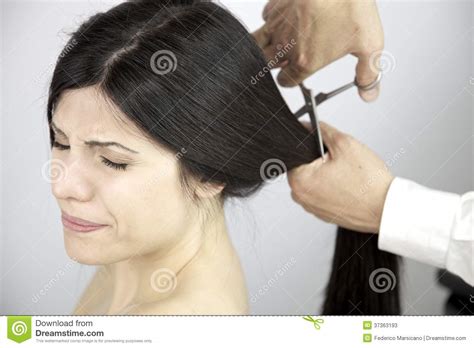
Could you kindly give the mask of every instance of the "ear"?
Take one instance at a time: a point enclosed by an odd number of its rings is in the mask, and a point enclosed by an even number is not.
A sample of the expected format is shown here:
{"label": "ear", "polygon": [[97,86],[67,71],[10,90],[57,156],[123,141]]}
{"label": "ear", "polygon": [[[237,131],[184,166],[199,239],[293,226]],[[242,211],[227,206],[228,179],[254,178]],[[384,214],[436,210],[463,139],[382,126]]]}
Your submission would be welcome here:
{"label": "ear", "polygon": [[202,182],[198,184],[197,183],[195,190],[195,195],[200,198],[212,198],[220,194],[224,188],[226,184],[218,184],[206,182]]}

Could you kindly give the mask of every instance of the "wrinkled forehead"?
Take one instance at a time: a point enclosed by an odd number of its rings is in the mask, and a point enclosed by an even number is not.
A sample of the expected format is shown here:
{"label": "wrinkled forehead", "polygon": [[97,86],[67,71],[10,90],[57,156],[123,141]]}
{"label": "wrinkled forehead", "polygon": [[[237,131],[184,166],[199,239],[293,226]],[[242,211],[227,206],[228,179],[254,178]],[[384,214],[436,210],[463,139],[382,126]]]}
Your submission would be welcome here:
{"label": "wrinkled forehead", "polygon": [[81,141],[94,140],[109,142],[118,142],[137,151],[141,154],[153,159],[159,154],[172,160],[174,157],[174,153],[170,151],[139,128],[109,99],[95,86],[82,88],[73,90],[67,90],[63,92],[55,108],[52,119],[56,126],[66,133],[68,137]]}
{"label": "wrinkled forehead", "polygon": [[143,133],[109,100],[94,86],[84,88],[64,91],[61,96],[55,108],[53,115],[53,122],[64,131],[68,134],[79,138],[88,137],[117,137],[131,141],[145,141]]}

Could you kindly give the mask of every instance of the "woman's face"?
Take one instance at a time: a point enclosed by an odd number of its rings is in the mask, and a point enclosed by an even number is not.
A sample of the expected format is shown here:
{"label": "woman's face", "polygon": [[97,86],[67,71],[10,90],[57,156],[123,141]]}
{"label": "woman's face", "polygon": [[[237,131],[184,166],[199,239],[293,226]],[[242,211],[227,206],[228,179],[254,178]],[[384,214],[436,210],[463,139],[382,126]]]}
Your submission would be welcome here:
{"label": "woman's face", "polygon": [[[69,256],[79,262],[87,264],[108,264],[127,259],[131,257],[169,250],[181,240],[193,219],[188,216],[193,211],[190,206],[190,200],[180,185],[177,155],[152,142],[144,137],[135,126],[128,122],[120,122],[114,115],[111,107],[97,92],[93,86],[81,89],[66,91],[61,97],[52,119],[55,127],[55,141],[60,144],[53,147],[52,154],[52,162],[57,170],[61,170],[56,180],[52,180],[52,190],[62,212],[72,216],[107,226],[91,232],[78,232],[64,226],[65,247]],[[91,145],[84,143],[90,141],[115,142],[121,145],[108,146]],[[106,161],[123,164],[116,168]]]}

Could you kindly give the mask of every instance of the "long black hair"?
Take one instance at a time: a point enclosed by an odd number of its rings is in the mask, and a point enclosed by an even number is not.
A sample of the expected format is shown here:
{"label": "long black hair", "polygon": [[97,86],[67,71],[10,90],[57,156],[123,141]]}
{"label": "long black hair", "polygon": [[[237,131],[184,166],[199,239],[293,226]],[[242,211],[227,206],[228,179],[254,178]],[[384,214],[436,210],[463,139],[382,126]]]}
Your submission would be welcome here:
{"label": "long black hair", "polygon": [[[246,197],[258,190],[266,180],[264,164],[275,162],[285,171],[310,162],[321,156],[313,137],[296,119],[283,99],[270,73],[265,70],[266,62],[260,48],[245,27],[225,9],[215,3],[192,0],[143,0],[122,3],[105,12],[92,16],[74,32],[57,61],[50,87],[47,109],[48,122],[51,129],[51,118],[62,94],[65,90],[94,86],[153,141],[180,155],[179,163],[183,179],[191,177],[207,182],[225,185],[220,197]],[[378,269],[387,268],[397,275],[397,261],[394,255],[377,250],[377,236],[357,233],[339,228],[332,270],[323,314],[395,314],[399,313],[398,288],[385,292],[373,291],[371,275]],[[51,146],[55,135],[50,128]]]}

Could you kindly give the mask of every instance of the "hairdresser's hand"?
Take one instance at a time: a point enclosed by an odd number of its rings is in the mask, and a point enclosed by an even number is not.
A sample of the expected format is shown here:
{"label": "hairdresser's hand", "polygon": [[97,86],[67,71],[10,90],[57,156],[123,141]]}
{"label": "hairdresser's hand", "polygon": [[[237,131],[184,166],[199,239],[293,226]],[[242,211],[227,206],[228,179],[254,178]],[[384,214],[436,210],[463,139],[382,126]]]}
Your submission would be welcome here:
{"label": "hairdresser's hand", "polygon": [[358,231],[375,233],[379,231],[381,218],[386,195],[393,178],[383,160],[378,157],[374,152],[351,136],[341,132],[325,123],[320,121],[323,140],[329,151],[326,155],[326,162],[322,163],[322,158],[296,168],[288,173],[288,179],[292,192],[292,198],[304,207],[304,209],[325,221]]}
{"label": "hairdresser's hand", "polygon": [[[270,0],[265,7],[263,14],[265,25],[253,34],[271,64],[270,68],[283,67],[278,76],[278,81],[282,86],[289,87],[296,85],[317,71],[334,61],[348,54],[352,54],[358,58],[356,69],[356,76],[359,84],[366,85],[374,81],[377,76],[381,51],[384,46],[384,35],[376,4],[374,0],[357,1],[353,0],[340,0],[336,1],[322,0]],[[370,91],[359,91],[360,96],[366,101],[371,101],[377,98],[380,86]]]}

